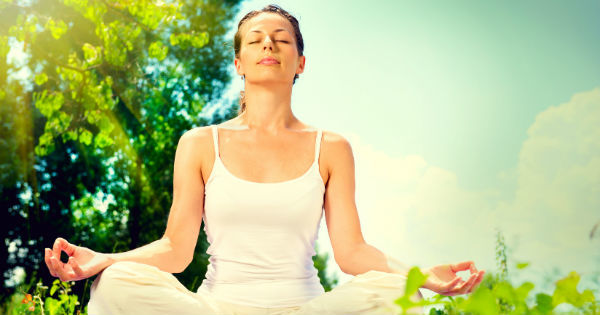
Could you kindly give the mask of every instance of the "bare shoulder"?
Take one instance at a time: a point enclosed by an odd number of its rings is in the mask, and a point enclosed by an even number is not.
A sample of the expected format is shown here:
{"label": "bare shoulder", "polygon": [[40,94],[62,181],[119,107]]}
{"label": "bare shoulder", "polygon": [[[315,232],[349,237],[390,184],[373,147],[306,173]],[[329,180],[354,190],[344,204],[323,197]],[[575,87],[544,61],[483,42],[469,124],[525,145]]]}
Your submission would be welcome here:
{"label": "bare shoulder", "polygon": [[207,164],[206,161],[210,154],[214,154],[212,130],[211,131],[211,126],[199,126],[186,131],[182,135],[179,140],[177,152],[179,151],[186,155],[190,155],[190,157],[195,157],[195,164],[202,169],[203,166]]}
{"label": "bare shoulder", "polygon": [[[322,143],[323,149],[331,152],[344,151],[351,151],[351,146],[349,141],[343,136],[338,133],[332,131],[322,130]],[[340,153],[342,152],[337,152]]]}
{"label": "bare shoulder", "polygon": [[211,126],[199,126],[186,131],[181,137],[179,141],[179,144],[185,143],[193,146],[195,152],[205,152],[213,150],[212,146],[213,138]]}
{"label": "bare shoulder", "polygon": [[181,139],[194,139],[197,141],[205,141],[208,139],[212,139],[212,135],[211,126],[199,126],[186,131],[181,137]]}
{"label": "bare shoulder", "polygon": [[321,147],[322,155],[325,159],[325,163],[330,174],[335,166],[346,165],[349,163],[353,163],[353,159],[354,159],[350,142],[345,137],[338,133],[331,131],[322,130],[322,140]]}

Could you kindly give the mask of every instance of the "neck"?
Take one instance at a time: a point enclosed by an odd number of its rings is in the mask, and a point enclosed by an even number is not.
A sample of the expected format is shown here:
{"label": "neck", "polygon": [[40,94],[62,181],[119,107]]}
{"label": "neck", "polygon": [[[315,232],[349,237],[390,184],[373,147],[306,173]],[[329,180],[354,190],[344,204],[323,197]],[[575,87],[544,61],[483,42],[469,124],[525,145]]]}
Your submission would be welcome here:
{"label": "neck", "polygon": [[270,133],[277,133],[283,130],[289,129],[297,120],[293,114],[291,108],[291,98],[292,86],[288,83],[280,85],[274,88],[273,86],[257,85],[246,82],[244,93],[246,108],[240,116],[241,123],[251,130],[262,131],[266,131]]}

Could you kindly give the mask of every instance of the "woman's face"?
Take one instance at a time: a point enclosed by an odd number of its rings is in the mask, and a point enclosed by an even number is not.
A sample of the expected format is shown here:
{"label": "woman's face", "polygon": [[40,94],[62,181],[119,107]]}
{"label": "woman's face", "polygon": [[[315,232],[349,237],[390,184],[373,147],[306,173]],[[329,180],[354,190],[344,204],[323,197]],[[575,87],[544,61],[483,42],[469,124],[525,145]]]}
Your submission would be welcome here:
{"label": "woman's face", "polygon": [[[240,57],[235,59],[236,70],[239,75],[245,75],[246,82],[270,82],[287,83],[292,84],[294,76],[303,72],[305,60],[305,56],[298,56],[297,48],[293,28],[291,24],[288,20],[276,13],[260,13],[243,24],[240,30],[241,40]],[[279,63],[275,64],[261,64],[261,59],[267,56],[275,58]]]}

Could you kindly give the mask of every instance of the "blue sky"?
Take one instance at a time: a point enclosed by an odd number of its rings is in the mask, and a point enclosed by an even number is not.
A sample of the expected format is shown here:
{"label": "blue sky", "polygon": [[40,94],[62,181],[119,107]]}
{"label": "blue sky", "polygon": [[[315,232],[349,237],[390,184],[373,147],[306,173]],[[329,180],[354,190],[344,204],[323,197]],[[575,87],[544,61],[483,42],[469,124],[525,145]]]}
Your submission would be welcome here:
{"label": "blue sky", "polygon": [[[600,295],[600,277],[600,229],[594,239],[588,238],[593,225],[600,220],[600,44],[600,2],[587,0],[571,1],[388,1],[366,2],[334,1],[254,1],[245,1],[229,33],[232,39],[238,21],[245,13],[272,3],[278,4],[298,18],[305,43],[306,69],[294,85],[292,104],[294,112],[303,122],[344,135],[351,142],[356,162],[356,199],[363,233],[367,242],[408,265],[430,266],[435,264],[474,260],[478,268],[495,271],[495,230],[500,229],[506,237],[512,278],[518,283],[528,280],[547,293],[553,281],[574,269],[582,275],[580,289],[594,287]],[[345,282],[353,277],[343,274],[335,264],[324,219],[319,230],[319,250],[330,254],[329,272]],[[224,98],[236,98],[244,83],[235,73],[232,60],[230,69],[235,78]],[[518,273],[512,268],[516,262],[531,262],[531,267]],[[9,56],[18,63],[20,49],[14,49]],[[28,76],[27,68],[16,76]],[[206,109],[208,113],[217,108],[216,104]]]}
{"label": "blue sky", "polygon": [[[480,269],[495,270],[494,251],[495,227],[504,231],[512,262],[527,261],[532,264],[520,276],[538,283],[556,266],[564,277],[571,269],[584,273],[582,284],[600,265],[600,238],[588,239],[594,223],[600,221],[600,60],[600,1],[501,1],[384,1],[368,2],[328,1],[256,1],[244,2],[233,29],[245,13],[271,3],[278,4],[298,18],[305,43],[306,69],[293,87],[292,110],[303,122],[344,135],[350,140],[356,160],[357,202],[362,228],[367,242],[409,264],[428,265],[472,259]],[[227,97],[235,98],[244,85],[236,74]],[[323,219],[319,242],[325,252],[331,250]],[[332,265],[332,271],[344,282],[350,278]]]}

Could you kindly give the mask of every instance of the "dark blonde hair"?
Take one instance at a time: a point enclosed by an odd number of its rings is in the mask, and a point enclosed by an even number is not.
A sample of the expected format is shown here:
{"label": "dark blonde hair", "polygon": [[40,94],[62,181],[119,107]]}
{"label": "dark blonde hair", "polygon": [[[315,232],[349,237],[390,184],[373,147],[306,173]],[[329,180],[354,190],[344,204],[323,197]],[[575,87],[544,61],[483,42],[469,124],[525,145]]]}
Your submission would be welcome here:
{"label": "dark blonde hair", "polygon": [[[259,10],[253,10],[246,14],[238,23],[238,29],[234,36],[234,47],[235,57],[239,59],[240,58],[241,40],[240,28],[244,23],[253,17],[263,12],[279,14],[290,22],[294,30],[298,55],[303,56],[304,45],[302,35],[300,31],[298,20],[288,12],[277,5],[271,4]],[[244,111],[246,107],[244,91],[240,91],[240,97],[238,115]],[[299,78],[298,74],[295,74],[293,81],[293,85],[298,77]]]}

